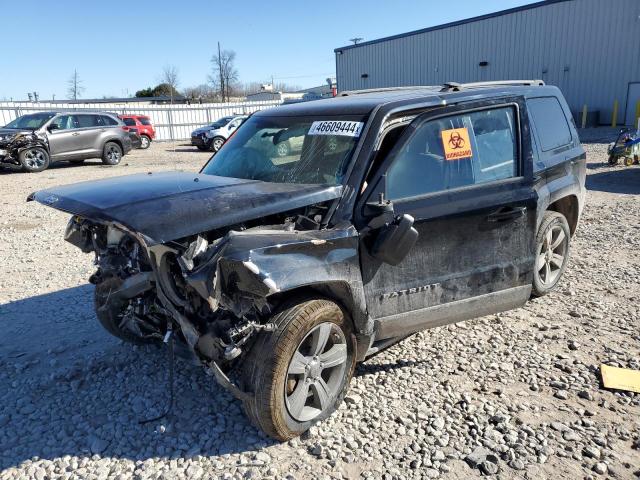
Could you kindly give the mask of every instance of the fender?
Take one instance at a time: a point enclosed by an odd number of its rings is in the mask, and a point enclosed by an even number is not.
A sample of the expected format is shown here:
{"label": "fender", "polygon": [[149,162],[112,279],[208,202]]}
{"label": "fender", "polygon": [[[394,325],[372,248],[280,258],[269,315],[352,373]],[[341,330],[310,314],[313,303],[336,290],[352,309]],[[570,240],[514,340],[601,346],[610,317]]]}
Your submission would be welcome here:
{"label": "fender", "polygon": [[296,231],[270,230],[263,228],[250,229],[242,232],[230,231],[224,239],[217,253],[210,262],[186,277],[187,281],[203,296],[207,295],[209,304],[218,304],[241,318],[253,310],[262,313],[268,313],[270,303],[289,292],[307,287],[314,288],[328,285],[333,286],[333,293],[340,292],[338,300],[348,309],[357,332],[363,334],[371,333],[373,325],[369,321],[359,265],[359,236],[353,225],[342,229],[314,231]]}

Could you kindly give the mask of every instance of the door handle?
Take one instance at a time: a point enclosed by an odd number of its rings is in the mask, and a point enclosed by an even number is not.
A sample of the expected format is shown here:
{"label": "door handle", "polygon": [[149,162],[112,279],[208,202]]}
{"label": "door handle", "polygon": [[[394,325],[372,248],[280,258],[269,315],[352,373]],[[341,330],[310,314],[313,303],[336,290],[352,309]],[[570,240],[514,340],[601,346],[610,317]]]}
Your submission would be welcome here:
{"label": "door handle", "polygon": [[79,136],[80,134],[79,132],[76,132],[72,133],[72,136]]}
{"label": "door handle", "polygon": [[502,208],[490,214],[486,218],[488,222],[500,222],[510,220],[514,220],[523,217],[528,207],[508,207],[506,208]]}

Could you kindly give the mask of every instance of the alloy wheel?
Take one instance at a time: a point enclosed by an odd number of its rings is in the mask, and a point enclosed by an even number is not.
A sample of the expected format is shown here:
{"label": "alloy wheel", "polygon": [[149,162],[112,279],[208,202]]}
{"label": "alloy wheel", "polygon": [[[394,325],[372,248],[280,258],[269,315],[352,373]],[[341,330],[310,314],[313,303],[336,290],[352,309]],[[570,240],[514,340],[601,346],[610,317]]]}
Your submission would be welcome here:
{"label": "alloy wheel", "polygon": [[224,142],[222,139],[218,138],[213,140],[213,148],[214,152],[217,152],[221,147]]}
{"label": "alloy wheel", "polygon": [[114,163],[114,164],[119,162],[121,157],[120,151],[119,151],[118,147],[112,145],[107,148],[107,152],[106,155],[110,162]]}
{"label": "alloy wheel", "polygon": [[544,287],[548,288],[554,285],[562,271],[562,268],[566,260],[568,245],[568,239],[562,227],[558,225],[553,225],[547,231],[539,249],[536,262],[536,266],[537,272]]}
{"label": "alloy wheel", "polygon": [[40,150],[35,149],[31,149],[26,152],[24,156],[25,162],[29,168],[34,169],[38,169],[43,167],[46,163],[46,158],[45,153]]}
{"label": "alloy wheel", "polygon": [[284,394],[286,406],[290,415],[295,419],[302,422],[312,420],[331,407],[340,392],[348,357],[346,337],[339,326],[330,322],[323,322],[312,329],[299,344],[291,360],[288,368]]}

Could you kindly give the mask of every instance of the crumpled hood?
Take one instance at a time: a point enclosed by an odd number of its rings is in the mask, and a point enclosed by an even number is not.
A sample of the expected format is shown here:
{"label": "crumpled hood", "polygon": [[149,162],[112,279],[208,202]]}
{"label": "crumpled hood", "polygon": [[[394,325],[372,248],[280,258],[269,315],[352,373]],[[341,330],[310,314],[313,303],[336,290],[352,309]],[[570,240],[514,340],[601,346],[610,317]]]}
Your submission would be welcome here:
{"label": "crumpled hood", "polygon": [[9,139],[7,138],[12,138],[19,134],[26,135],[30,135],[34,133],[34,131],[32,130],[28,130],[10,129],[0,128],[0,142],[5,142]]}
{"label": "crumpled hood", "polygon": [[51,188],[33,193],[27,198],[56,209],[101,222],[115,222],[146,237],[150,245],[161,243],[218,228],[338,198],[342,190],[341,186],[272,183],[183,172],[162,173],[130,175]]}

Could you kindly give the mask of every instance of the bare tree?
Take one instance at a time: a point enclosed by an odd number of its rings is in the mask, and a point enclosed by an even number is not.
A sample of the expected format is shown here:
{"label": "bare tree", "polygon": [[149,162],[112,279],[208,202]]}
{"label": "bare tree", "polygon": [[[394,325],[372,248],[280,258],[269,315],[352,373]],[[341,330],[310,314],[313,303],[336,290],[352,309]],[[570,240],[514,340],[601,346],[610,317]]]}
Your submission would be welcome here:
{"label": "bare tree", "polygon": [[67,95],[69,99],[77,100],[86,89],[82,86],[83,81],[80,78],[76,69],[75,68],[73,73],[67,82],[68,86],[67,91]]}
{"label": "bare tree", "polygon": [[239,75],[235,65],[235,59],[236,55],[234,51],[230,50],[221,50],[218,42],[218,54],[212,57],[212,65],[213,71],[209,78],[214,87],[219,93],[220,98],[222,102],[228,102],[230,98],[237,88]]}
{"label": "bare tree", "polygon": [[173,103],[173,92],[176,91],[179,84],[179,75],[177,67],[173,65],[164,65],[160,80],[161,82],[170,86],[170,99],[172,105]]}

